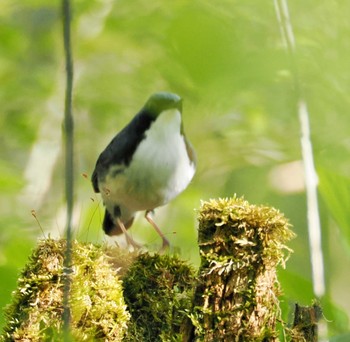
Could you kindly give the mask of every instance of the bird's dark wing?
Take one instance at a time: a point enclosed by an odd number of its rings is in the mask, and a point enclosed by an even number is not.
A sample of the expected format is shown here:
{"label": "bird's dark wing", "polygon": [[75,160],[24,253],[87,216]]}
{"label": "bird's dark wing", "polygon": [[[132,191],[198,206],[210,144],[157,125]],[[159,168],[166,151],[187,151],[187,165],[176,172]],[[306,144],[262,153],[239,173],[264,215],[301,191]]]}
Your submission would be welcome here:
{"label": "bird's dark wing", "polygon": [[91,179],[93,186],[95,192],[99,192],[99,187],[98,185],[99,181],[104,179],[108,172],[111,166],[116,166],[118,165],[127,167],[130,163],[133,155],[138,145],[145,137],[145,132],[150,126],[154,119],[155,118],[145,111],[140,111],[127,126],[116,135],[105,149],[100,155],[98,159],[93,173]]}
{"label": "bird's dark wing", "polygon": [[101,192],[99,191],[98,182],[98,177],[96,169],[96,166],[91,177],[91,180],[93,188],[96,193],[97,193]]}

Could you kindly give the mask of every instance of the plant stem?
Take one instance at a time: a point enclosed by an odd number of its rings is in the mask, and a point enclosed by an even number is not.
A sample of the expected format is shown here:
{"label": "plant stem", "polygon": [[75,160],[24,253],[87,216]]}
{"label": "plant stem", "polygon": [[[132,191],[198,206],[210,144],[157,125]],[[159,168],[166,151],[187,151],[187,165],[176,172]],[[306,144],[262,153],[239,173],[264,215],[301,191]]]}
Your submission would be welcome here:
{"label": "plant stem", "polygon": [[274,4],[283,42],[288,52],[290,58],[291,68],[294,79],[294,89],[301,130],[301,146],[304,169],[306,192],[309,242],[311,259],[313,286],[314,293],[319,298],[325,294],[325,287],[324,266],[321,236],[321,226],[319,216],[319,212],[317,195],[318,179],[314,163],[312,144],[310,133],[309,115],[307,107],[307,103],[303,96],[299,78],[297,65],[295,55],[295,39],[292,25],[290,19],[287,0],[274,0]]}
{"label": "plant stem", "polygon": [[64,119],[65,153],[65,193],[67,205],[67,211],[66,234],[67,244],[64,262],[64,290],[63,305],[64,309],[63,314],[63,323],[65,340],[68,340],[71,316],[69,302],[69,298],[71,283],[70,275],[71,271],[72,227],[72,223],[74,184],[74,171],[73,158],[74,152],[73,139],[74,125],[72,111],[73,70],[70,27],[71,17],[71,8],[69,0],[62,0],[63,35],[65,56],[66,78],[65,106]]}

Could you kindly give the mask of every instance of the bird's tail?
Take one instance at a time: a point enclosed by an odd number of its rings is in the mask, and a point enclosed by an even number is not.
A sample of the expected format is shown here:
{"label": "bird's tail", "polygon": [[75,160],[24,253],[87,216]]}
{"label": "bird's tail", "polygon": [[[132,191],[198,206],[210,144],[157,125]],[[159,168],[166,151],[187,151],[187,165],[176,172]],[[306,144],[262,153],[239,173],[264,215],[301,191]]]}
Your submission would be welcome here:
{"label": "bird's tail", "polygon": [[[106,234],[110,236],[119,235],[123,233],[122,229],[121,228],[117,222],[117,220],[114,220],[112,216],[106,208],[103,223],[103,229]],[[134,218],[133,216],[128,222],[124,223],[125,228],[128,229],[132,225]]]}

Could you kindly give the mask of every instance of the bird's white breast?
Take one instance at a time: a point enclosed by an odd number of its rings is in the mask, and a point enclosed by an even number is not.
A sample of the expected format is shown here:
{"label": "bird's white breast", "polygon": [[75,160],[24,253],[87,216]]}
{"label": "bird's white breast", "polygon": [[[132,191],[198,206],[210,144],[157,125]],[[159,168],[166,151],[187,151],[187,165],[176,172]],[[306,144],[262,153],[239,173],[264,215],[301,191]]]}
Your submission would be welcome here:
{"label": "bird's white breast", "polygon": [[147,196],[154,197],[159,197],[160,204],[165,204],[185,189],[193,177],[195,170],[194,164],[189,159],[184,138],[180,131],[181,125],[181,113],[177,110],[169,110],[161,114],[146,133],[146,137],[140,144],[133,158],[133,162],[129,174],[131,183],[135,180],[142,195],[147,191]]}

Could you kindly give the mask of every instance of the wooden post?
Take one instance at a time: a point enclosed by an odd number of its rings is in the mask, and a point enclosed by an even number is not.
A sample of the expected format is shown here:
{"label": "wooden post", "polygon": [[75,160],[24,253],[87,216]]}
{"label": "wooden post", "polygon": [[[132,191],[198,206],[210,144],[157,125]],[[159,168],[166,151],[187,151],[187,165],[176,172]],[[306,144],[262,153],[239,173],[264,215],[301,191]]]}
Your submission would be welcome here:
{"label": "wooden post", "polygon": [[292,342],[318,342],[318,326],[317,324],[322,315],[322,311],[321,307],[317,304],[310,306],[300,306],[299,304],[295,304],[294,320],[293,324],[293,328],[291,332]]}

